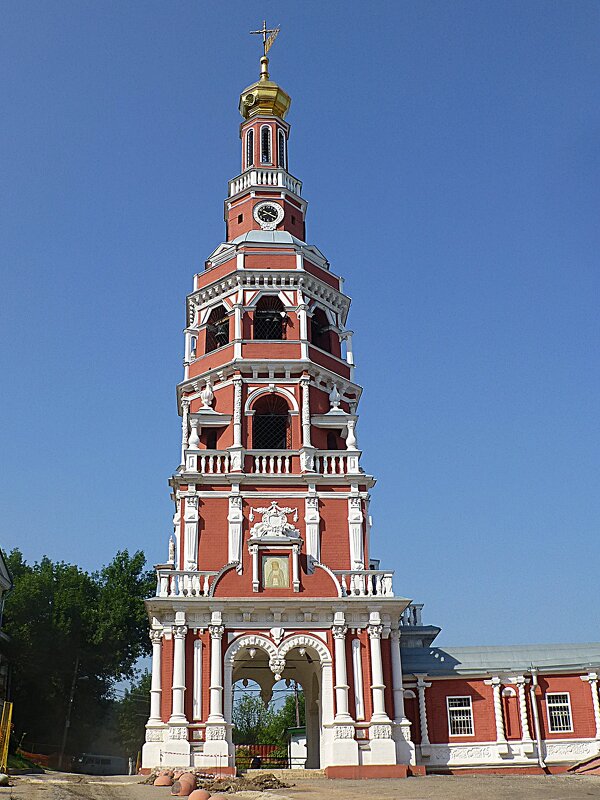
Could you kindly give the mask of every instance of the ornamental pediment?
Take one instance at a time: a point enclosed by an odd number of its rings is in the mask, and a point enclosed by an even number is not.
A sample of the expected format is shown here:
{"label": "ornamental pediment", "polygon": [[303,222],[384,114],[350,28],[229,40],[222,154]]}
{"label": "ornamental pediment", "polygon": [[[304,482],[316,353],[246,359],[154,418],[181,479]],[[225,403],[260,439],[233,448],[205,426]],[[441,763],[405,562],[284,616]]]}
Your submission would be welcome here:
{"label": "ornamental pediment", "polygon": [[253,522],[255,518],[255,512],[263,516],[261,521],[254,524],[250,530],[250,538],[264,540],[298,540],[300,537],[300,531],[288,520],[288,516],[292,515],[293,522],[298,522],[298,510],[288,507],[279,507],[276,501],[273,501],[269,507],[250,508],[249,520]]}

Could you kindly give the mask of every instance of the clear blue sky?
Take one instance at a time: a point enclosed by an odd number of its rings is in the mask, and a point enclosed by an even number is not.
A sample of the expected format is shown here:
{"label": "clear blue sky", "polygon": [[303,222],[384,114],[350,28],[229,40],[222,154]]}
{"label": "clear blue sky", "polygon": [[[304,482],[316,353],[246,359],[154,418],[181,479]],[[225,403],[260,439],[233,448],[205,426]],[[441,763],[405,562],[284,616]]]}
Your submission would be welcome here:
{"label": "clear blue sky", "polygon": [[308,236],[346,279],[363,400],[359,436],[364,465],[380,479],[373,493],[373,554],[395,570],[397,592],[426,603],[426,620],[442,626],[441,644],[597,640],[600,495],[598,329],[600,210],[600,5],[592,1],[350,2],[259,2],[25,0],[2,3],[0,33],[0,223],[2,278],[2,547],[20,546],[29,560],[46,554],[96,569],[121,548],[143,548],[152,563],[165,558],[172,511],[166,479],[178,463],[180,430],[174,387],[182,375],[184,301],[194,274],[223,236],[222,205],[228,179],[239,172],[238,93],[258,76],[258,42],[247,34],[266,17],[283,28],[271,55],[272,76],[292,95],[290,165],[309,201]]}

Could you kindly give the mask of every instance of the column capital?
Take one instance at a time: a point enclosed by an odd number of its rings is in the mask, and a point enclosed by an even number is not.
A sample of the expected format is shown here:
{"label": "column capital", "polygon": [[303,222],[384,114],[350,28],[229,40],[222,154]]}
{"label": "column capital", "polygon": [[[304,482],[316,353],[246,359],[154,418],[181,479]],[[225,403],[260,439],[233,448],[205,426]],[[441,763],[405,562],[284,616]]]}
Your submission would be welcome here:
{"label": "column capital", "polygon": [[334,639],[344,639],[346,636],[348,628],[345,624],[334,624],[331,628]]}
{"label": "column capital", "polygon": [[580,678],[583,681],[592,683],[593,682],[597,682],[599,678],[598,673],[596,672],[590,672],[586,675],[581,675]]}
{"label": "column capital", "polygon": [[208,626],[211,639],[221,639],[224,633],[224,626],[219,624],[212,624]]}
{"label": "column capital", "polygon": [[401,637],[401,630],[402,629],[393,627],[390,631],[390,638],[393,640],[397,640],[399,641]]}
{"label": "column capital", "polygon": [[160,643],[163,636],[163,629],[153,629],[149,631],[149,637],[152,644]]}
{"label": "column capital", "polygon": [[383,625],[380,623],[371,623],[367,626],[368,634],[370,639],[381,639],[383,632]]}
{"label": "column capital", "polygon": [[172,631],[173,629],[173,637],[183,639],[187,635],[188,629],[186,625],[174,625]]}

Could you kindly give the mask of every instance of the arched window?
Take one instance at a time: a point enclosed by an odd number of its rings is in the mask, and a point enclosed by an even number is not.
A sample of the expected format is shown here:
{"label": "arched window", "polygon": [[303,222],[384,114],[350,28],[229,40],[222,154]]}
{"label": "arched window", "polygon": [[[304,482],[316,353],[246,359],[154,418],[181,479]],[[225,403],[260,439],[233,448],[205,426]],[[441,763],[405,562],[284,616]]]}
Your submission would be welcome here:
{"label": "arched window", "polygon": [[254,315],[254,339],[263,340],[283,340],[284,322],[286,316],[283,304],[279,298],[275,295],[265,295],[258,300]]}
{"label": "arched window", "polygon": [[311,343],[317,347],[331,353],[331,344],[329,328],[330,326],[329,321],[324,311],[320,308],[316,308],[311,319]]}
{"label": "arched window", "polygon": [[272,160],[271,157],[271,129],[267,124],[261,127],[260,135],[261,137],[261,163],[270,164]]}
{"label": "arched window", "polygon": [[291,430],[288,403],[280,396],[272,393],[259,398],[254,407],[254,413],[252,423],[252,448],[260,450],[278,450],[291,448]]}
{"label": "arched window", "polygon": [[285,134],[280,128],[278,131],[278,165],[280,168],[287,169],[286,149]]}
{"label": "arched window", "polygon": [[219,305],[210,312],[206,327],[206,345],[205,352],[207,353],[229,343],[229,319],[223,305]]}
{"label": "arched window", "polygon": [[246,168],[253,166],[254,162],[254,130],[250,129],[246,135]]}

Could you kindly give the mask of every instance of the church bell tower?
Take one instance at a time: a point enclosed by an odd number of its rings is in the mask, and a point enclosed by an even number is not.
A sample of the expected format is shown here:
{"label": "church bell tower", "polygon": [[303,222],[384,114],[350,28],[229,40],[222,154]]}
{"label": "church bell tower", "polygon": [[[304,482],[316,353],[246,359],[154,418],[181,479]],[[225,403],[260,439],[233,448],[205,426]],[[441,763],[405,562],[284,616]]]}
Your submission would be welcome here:
{"label": "church bell tower", "polygon": [[270,78],[267,51],[277,32],[262,28],[264,47],[259,79],[240,94],[241,172],[229,182],[224,208],[225,240],[209,255],[203,271],[195,276],[186,306],[184,375],[176,390],[182,425],[180,466],[170,480],[175,510],[168,562],[157,567],[156,596],[147,601],[153,649],[151,703],[142,766],[197,767],[207,772],[234,773],[236,751],[232,742],[232,694],[237,681],[257,681],[266,700],[279,680],[292,679],[302,686],[306,701],[307,768],[322,768],[330,775],[403,775],[415,758],[404,707],[400,647],[401,619],[410,601],[395,595],[393,573],[372,559],[369,493],[376,480],[363,466],[356,430],[361,387],[356,383],[349,315],[350,300],[325,255],[307,240],[302,182],[291,174],[288,149],[290,96]]}

